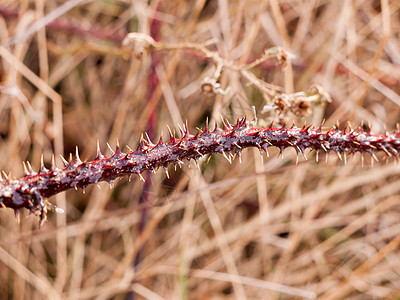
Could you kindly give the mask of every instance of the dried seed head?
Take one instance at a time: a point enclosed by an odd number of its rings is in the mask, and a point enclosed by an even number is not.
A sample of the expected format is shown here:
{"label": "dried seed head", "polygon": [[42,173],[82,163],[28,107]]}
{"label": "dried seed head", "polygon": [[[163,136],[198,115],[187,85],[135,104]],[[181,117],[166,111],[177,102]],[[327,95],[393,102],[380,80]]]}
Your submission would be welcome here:
{"label": "dried seed head", "polygon": [[133,32],[128,34],[122,42],[122,46],[133,54],[139,59],[143,58],[144,55],[158,46],[158,43],[150,36],[143,33]]}
{"label": "dried seed head", "polygon": [[293,111],[294,114],[298,116],[305,116],[311,113],[311,106],[310,102],[303,100],[300,99],[300,100],[295,101]]}
{"label": "dried seed head", "polygon": [[204,94],[208,96],[212,96],[217,94],[226,95],[229,91],[229,86],[228,88],[224,90],[221,86],[219,82],[214,78],[207,78],[209,77],[205,78],[201,86],[201,89]]}

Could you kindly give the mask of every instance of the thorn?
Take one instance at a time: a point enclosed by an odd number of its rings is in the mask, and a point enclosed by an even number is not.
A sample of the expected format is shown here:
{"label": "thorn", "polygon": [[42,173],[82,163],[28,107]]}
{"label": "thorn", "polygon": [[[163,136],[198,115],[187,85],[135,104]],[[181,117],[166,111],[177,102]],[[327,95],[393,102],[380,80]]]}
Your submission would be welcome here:
{"label": "thorn", "polygon": [[306,161],[308,160],[308,158],[305,153],[306,152],[302,151],[301,152],[303,156]]}
{"label": "thorn", "polygon": [[209,120],[207,116],[204,130],[204,133],[209,133],[209,124],[208,126]]}
{"label": "thorn", "polygon": [[141,174],[139,173],[136,174],[139,176],[140,180],[143,180],[141,181],[145,182],[145,180]]}
{"label": "thorn", "polygon": [[5,179],[8,180],[9,180],[9,176],[6,174],[4,170],[2,170],[2,173]]}
{"label": "thorn", "polygon": [[185,136],[189,135],[188,134],[188,121],[186,118],[185,123],[184,127],[185,125]]}
{"label": "thorn", "polygon": [[170,137],[170,141],[173,141],[174,143],[175,139],[175,138],[169,126],[167,125],[168,130]]}
{"label": "thorn", "polygon": [[56,165],[55,161],[55,157],[53,153],[51,159],[51,166],[50,171],[53,172],[58,171],[59,169]]}
{"label": "thorn", "polygon": [[147,146],[146,148],[145,143],[148,143],[144,140],[143,136],[143,132],[140,137],[138,145],[135,151],[136,154],[140,154],[144,152],[145,150],[146,152]]}
{"label": "thorn", "polygon": [[145,132],[146,137],[149,145],[152,147],[154,147],[155,146],[150,139],[150,138],[147,132]]}
{"label": "thorn", "polygon": [[394,152],[394,156],[397,156],[398,155],[398,151],[394,148],[390,146],[389,145],[389,149],[393,152]]}
{"label": "thorn", "polygon": [[68,161],[61,155],[59,155],[63,162],[66,167],[68,165]]}
{"label": "thorn", "polygon": [[116,139],[116,147],[115,154],[121,154],[120,146],[119,141],[120,140]]}
{"label": "thorn", "polygon": [[33,169],[29,161],[26,162],[29,172],[30,172],[30,175],[34,175],[37,174]]}
{"label": "thorn", "polygon": [[349,128],[350,132],[352,132],[353,131],[350,121],[348,121],[346,126]]}
{"label": "thorn", "polygon": [[247,121],[246,116],[244,116],[241,121],[241,125],[243,126],[247,126]]}
{"label": "thorn", "polygon": [[31,174],[29,173],[25,162],[23,160],[23,164],[24,172],[25,176],[27,176]]}
{"label": "thorn", "polygon": [[269,126],[270,129],[273,128],[274,121],[273,119]]}
{"label": "thorn", "polygon": [[342,134],[346,134],[349,128],[348,126],[349,122],[347,122],[344,127],[342,131]]}
{"label": "thorn", "polygon": [[159,139],[159,143],[158,141],[157,146],[160,145],[164,144],[163,143],[163,131],[161,131],[160,138]]}
{"label": "thorn", "polygon": [[100,148],[99,139],[97,139],[96,144],[96,160],[99,160],[104,159],[104,155],[102,153]]}
{"label": "thorn", "polygon": [[20,213],[19,209],[15,209],[14,211],[15,215],[15,217],[17,224],[20,224],[21,220]]}
{"label": "thorn", "polygon": [[232,144],[238,148],[238,149],[242,149],[243,148],[236,143]]}
{"label": "thorn", "polygon": [[108,147],[111,153],[111,155],[114,155],[116,153],[114,151],[109,144],[110,143],[107,143],[107,147]]}
{"label": "thorn", "polygon": [[184,131],[178,122],[177,126],[178,125],[181,135],[181,138],[185,137],[184,136]]}
{"label": "thorn", "polygon": [[335,152],[340,160],[342,160],[342,156],[341,156],[340,152],[335,151]]}
{"label": "thorn", "polygon": [[82,164],[82,162],[79,156],[79,153],[78,146],[76,146],[76,164]]}
{"label": "thorn", "polygon": [[127,144],[126,147],[129,151],[129,152],[133,152],[133,151]]}
{"label": "thorn", "polygon": [[40,173],[45,173],[49,171],[45,168],[44,161],[44,157],[42,153],[41,158],[41,166]]}
{"label": "thorn", "polygon": [[391,157],[392,155],[387,149],[384,145],[381,145],[381,148],[385,153],[388,157]]}
{"label": "thorn", "polygon": [[232,162],[230,158],[228,158],[228,157],[224,151],[222,153],[225,158],[226,158],[231,165]]}
{"label": "thorn", "polygon": [[131,182],[132,176],[132,174],[129,174],[128,177],[128,182]]}
{"label": "thorn", "polygon": [[167,167],[164,168],[167,178],[169,179],[170,178]]}
{"label": "thorn", "polygon": [[40,219],[38,225],[39,229],[43,226],[47,219],[46,213],[42,211],[40,215]]}
{"label": "thorn", "polygon": [[319,160],[319,150],[316,150],[316,161],[318,164]]}
{"label": "thorn", "polygon": [[228,130],[228,128],[222,116],[223,115],[220,115],[223,126],[223,130],[226,130],[224,131]]}
{"label": "thorn", "polygon": [[255,106],[251,106],[254,117],[252,121],[251,120],[251,124],[256,125],[258,121],[257,117],[256,110]]}
{"label": "thorn", "polygon": [[72,153],[70,153],[69,156],[69,163],[72,163],[73,159]]}
{"label": "thorn", "polygon": [[219,130],[217,122],[215,120],[215,126],[213,132],[217,132]]}
{"label": "thorn", "polygon": [[371,156],[374,160],[378,162],[379,161],[374,152],[373,154],[372,152]]}
{"label": "thorn", "polygon": [[227,127],[228,125],[229,129],[233,129],[233,127],[231,123],[230,123],[228,119],[226,119]]}

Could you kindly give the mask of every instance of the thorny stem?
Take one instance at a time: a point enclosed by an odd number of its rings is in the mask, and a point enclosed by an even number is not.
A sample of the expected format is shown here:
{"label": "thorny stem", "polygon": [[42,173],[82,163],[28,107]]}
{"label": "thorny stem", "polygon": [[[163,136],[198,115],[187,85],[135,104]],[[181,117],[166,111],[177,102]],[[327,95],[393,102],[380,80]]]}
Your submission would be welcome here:
{"label": "thorny stem", "polygon": [[170,134],[170,140],[166,144],[161,137],[156,146],[142,137],[136,150],[123,153],[118,144],[114,153],[109,157],[105,157],[98,148],[97,157],[92,161],[82,163],[77,150],[75,160],[65,161],[66,166],[61,169],[52,164],[51,169],[47,170],[42,163],[39,173],[34,172],[28,162],[28,168],[25,168],[25,176],[17,179],[5,178],[0,181],[0,203],[2,207],[8,207],[15,210],[17,217],[21,208],[26,208],[40,217],[40,226],[45,221],[48,209],[55,209],[54,205],[50,204],[46,199],[56,194],[72,188],[84,188],[90,184],[95,184],[101,181],[113,182],[117,177],[136,175],[143,179],[141,173],[147,170],[154,171],[160,167],[166,170],[170,164],[181,165],[183,161],[193,159],[197,162],[203,155],[221,154],[230,161],[236,154],[240,157],[242,150],[251,147],[256,147],[265,153],[270,146],[278,147],[282,153],[288,147],[294,148],[298,154],[308,149],[327,152],[334,151],[340,159],[356,152],[363,154],[368,153],[377,160],[375,153],[379,151],[398,160],[400,149],[400,132],[380,134],[374,134],[369,131],[364,131],[362,127],[356,130],[350,129],[339,130],[338,125],[327,131],[310,126],[301,128],[294,126],[288,128],[284,126],[280,128],[256,128],[250,126],[244,117],[234,125],[224,124],[222,129],[216,126],[213,131],[209,131],[207,123],[204,131],[200,131],[195,135],[190,135],[186,126],[181,132],[181,138],[177,138]]}

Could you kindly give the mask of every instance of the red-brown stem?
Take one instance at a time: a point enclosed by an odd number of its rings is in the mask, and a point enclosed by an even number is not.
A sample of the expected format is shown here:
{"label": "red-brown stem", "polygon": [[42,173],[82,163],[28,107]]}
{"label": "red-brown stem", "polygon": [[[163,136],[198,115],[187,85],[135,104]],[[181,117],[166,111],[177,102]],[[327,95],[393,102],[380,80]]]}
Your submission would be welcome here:
{"label": "red-brown stem", "polygon": [[0,204],[4,207],[10,207],[17,212],[22,208],[26,208],[40,216],[42,223],[46,218],[47,209],[52,206],[47,202],[47,198],[66,190],[73,188],[84,188],[89,185],[101,181],[112,182],[115,178],[134,174],[142,177],[141,173],[147,170],[153,171],[161,167],[167,169],[170,164],[180,165],[185,160],[193,159],[197,161],[201,156],[220,153],[230,160],[235,154],[240,155],[243,149],[250,147],[256,147],[263,151],[267,151],[268,147],[273,146],[277,147],[282,151],[289,147],[294,148],[298,153],[302,153],[307,149],[328,152],[333,151],[339,156],[347,155],[357,152],[363,154],[368,153],[375,157],[375,153],[379,151],[398,159],[400,148],[400,133],[374,134],[363,129],[342,131],[335,127],[327,131],[312,127],[304,127],[258,128],[250,127],[246,120],[242,118],[233,126],[224,124],[222,129],[217,127],[211,133],[207,127],[195,135],[189,134],[187,127],[182,133],[182,137],[178,139],[171,135],[170,142],[164,143],[161,137],[157,146],[142,138],[136,151],[122,153],[118,145],[114,154],[110,157],[105,157],[100,151],[94,161],[82,162],[77,154],[75,161],[70,161],[62,170],[53,165],[49,171],[43,166],[38,174],[30,169],[24,177],[16,179],[7,178],[0,181]]}
{"label": "red-brown stem", "polygon": [[[81,27],[71,23],[65,22],[57,19],[46,25],[47,29],[64,32],[74,35],[78,36],[87,37],[91,37],[96,38],[102,40],[108,40],[120,45],[122,41],[126,36],[126,34],[122,34],[115,31],[108,30],[100,28],[93,28],[85,29]],[[18,18],[20,12],[16,9],[12,9],[3,7],[0,6],[0,16],[1,16],[7,19],[13,19]]]}
{"label": "red-brown stem", "polygon": [[[148,89],[147,102],[153,102],[158,100],[155,97],[155,92],[159,84],[159,81],[156,70],[161,61],[161,57],[159,53],[155,52],[151,52],[151,66],[148,81]],[[145,177],[146,179],[140,196],[139,203],[148,203],[152,200],[149,199],[152,186],[152,178],[151,173],[147,173]],[[158,116],[158,110],[155,105],[149,117],[147,127],[147,132],[150,138],[154,140]],[[150,36],[158,43],[160,39],[159,35],[161,23],[157,18],[157,15],[154,16],[156,17],[151,20],[150,29]],[[141,207],[140,216],[140,220],[137,233],[142,234],[148,222],[148,207],[145,205]],[[133,261],[133,266],[137,266],[142,260],[143,252],[145,245],[143,245],[138,251]],[[132,291],[127,294],[126,300],[135,300],[135,293]],[[157,14],[158,9],[154,12]]]}

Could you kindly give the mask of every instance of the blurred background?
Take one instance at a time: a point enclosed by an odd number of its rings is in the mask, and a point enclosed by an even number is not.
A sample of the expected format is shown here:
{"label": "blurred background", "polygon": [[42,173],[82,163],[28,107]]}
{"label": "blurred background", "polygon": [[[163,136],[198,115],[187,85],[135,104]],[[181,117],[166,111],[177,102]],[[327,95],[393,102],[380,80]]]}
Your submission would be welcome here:
{"label": "blurred background", "polygon": [[[0,168],[15,177],[23,176],[23,161],[30,161],[35,169],[39,168],[41,154],[49,168],[53,152],[58,166],[63,166],[59,155],[69,156],[79,146],[81,159],[95,159],[97,138],[104,153],[110,155],[106,142],[114,149],[117,141],[134,149],[142,132],[146,131],[154,143],[168,127],[177,130],[187,120],[191,133],[205,126],[206,117],[221,124],[221,117],[232,122],[245,114],[251,121],[257,113],[257,126],[288,123],[319,125],[325,119],[324,128],[330,128],[339,120],[342,129],[348,121],[355,127],[371,125],[374,132],[381,133],[395,129],[399,121],[400,89],[400,1],[251,0],[141,1],[85,1],[3,0],[0,5]],[[347,165],[335,155],[320,155],[318,164],[314,153],[307,153],[308,161],[301,156],[296,166],[296,152],[290,148],[278,159],[278,149],[271,149],[269,157],[261,157],[258,150],[248,149],[243,152],[241,164],[236,158],[231,164],[219,154],[200,162],[200,171],[192,161],[177,169],[170,165],[168,178],[164,172],[144,173],[145,184],[137,178],[117,180],[111,189],[107,183],[87,187],[86,192],[71,190],[49,199],[65,210],[64,214],[49,213],[49,221],[39,230],[38,219],[24,211],[19,225],[11,209],[0,209],[0,298],[6,299],[379,299],[400,297],[400,224],[400,168],[394,159],[379,155],[373,167],[368,154],[362,164],[360,154],[347,158]],[[160,51],[129,52],[121,43],[129,32],[145,33],[164,46]],[[278,53],[241,73],[234,66],[244,68],[259,58],[266,58],[264,51],[277,46]],[[207,47],[223,64],[194,49],[193,45]],[[314,102],[315,83],[320,96]],[[211,91],[205,92],[205,84],[211,84]]]}

